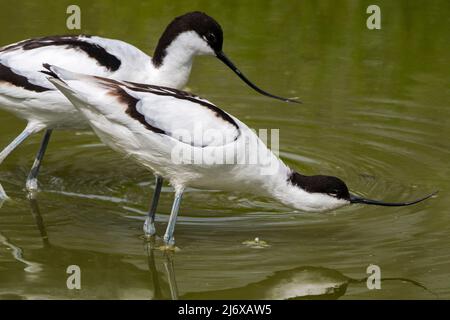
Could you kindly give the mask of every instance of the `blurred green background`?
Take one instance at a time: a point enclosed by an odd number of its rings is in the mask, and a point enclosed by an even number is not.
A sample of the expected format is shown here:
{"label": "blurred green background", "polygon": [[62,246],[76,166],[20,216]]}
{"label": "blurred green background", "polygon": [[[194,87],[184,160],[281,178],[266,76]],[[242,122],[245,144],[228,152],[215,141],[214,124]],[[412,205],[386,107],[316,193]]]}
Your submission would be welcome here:
{"label": "blurred green background", "polygon": [[[151,55],[160,34],[175,16],[194,10],[202,10],[218,20],[224,29],[224,50],[250,79],[271,92],[287,96],[299,96],[304,103],[300,105],[285,104],[257,95],[216,59],[207,56],[196,59],[189,85],[192,91],[207,98],[254,128],[280,128],[281,157],[292,167],[306,174],[327,174],[339,176],[355,191],[368,197],[392,201],[405,201],[439,189],[439,196],[415,206],[399,208],[353,206],[326,214],[302,214],[258,196],[210,191],[191,190],[185,194],[175,236],[180,250],[170,257],[157,250],[152,251],[142,238],[142,226],[153,186],[151,173],[106,148],[90,132],[56,132],[52,138],[40,176],[42,190],[36,202],[28,201],[24,189],[25,180],[41,138],[33,136],[0,165],[0,181],[13,201],[4,203],[0,211],[0,298],[85,298],[89,299],[130,298],[146,299],[163,298],[286,298],[322,295],[327,298],[374,299],[450,298],[450,217],[449,213],[450,169],[450,86],[450,1],[313,1],[76,1],[82,12],[82,29],[78,33],[92,34],[127,41]],[[0,1],[0,46],[35,36],[74,33],[66,29],[66,9],[73,1]],[[403,281],[382,281],[382,290],[368,290],[364,283],[352,283],[348,278],[364,278],[368,264],[380,265],[382,277],[401,277],[420,282],[433,293]],[[6,146],[24,127],[24,122],[0,110],[0,146]],[[164,232],[172,200],[171,188],[163,188],[156,224],[159,236]],[[75,264],[82,269],[82,290],[66,289],[66,267]],[[368,30],[366,9],[372,3],[381,7],[382,30]],[[242,243],[257,236],[270,246],[257,248]]]}

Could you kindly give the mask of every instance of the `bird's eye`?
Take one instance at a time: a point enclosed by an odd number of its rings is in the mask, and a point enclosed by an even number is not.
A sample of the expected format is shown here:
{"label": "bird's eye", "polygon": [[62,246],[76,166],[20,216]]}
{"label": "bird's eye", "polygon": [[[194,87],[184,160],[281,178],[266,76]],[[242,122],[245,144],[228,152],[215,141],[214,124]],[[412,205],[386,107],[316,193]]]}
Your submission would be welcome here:
{"label": "bird's eye", "polygon": [[216,40],[216,36],[212,33],[208,33],[206,36],[207,40],[211,42],[215,42]]}
{"label": "bird's eye", "polygon": [[337,192],[335,193],[328,193],[329,196],[336,197],[337,196]]}

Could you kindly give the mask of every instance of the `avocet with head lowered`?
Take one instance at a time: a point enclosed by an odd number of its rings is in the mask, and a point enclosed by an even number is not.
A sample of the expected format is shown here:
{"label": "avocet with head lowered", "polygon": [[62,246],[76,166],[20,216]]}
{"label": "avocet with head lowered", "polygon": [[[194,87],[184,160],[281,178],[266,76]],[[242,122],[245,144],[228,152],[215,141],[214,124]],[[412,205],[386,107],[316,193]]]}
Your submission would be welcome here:
{"label": "avocet with head lowered", "polygon": [[[10,111],[29,122],[23,132],[0,153],[0,163],[19,145],[29,136],[42,130],[46,130],[41,146],[26,183],[27,189],[32,191],[37,189],[37,176],[41,162],[53,129],[67,129],[88,127],[84,120],[70,102],[51,85],[40,71],[44,62],[56,64],[67,69],[93,75],[178,88],[183,88],[188,81],[194,57],[198,55],[214,55],[230,68],[247,84],[261,94],[285,101],[296,101],[273,95],[262,90],[247,79],[223,53],[223,34],[221,26],[212,18],[202,12],[191,12],[176,18],[168,25],[161,37],[152,58],[130,44],[120,41],[94,36],[52,36],[26,40],[0,48],[0,108]],[[6,196],[0,184],[0,195]]]}
{"label": "avocet with head lowered", "polygon": [[[54,66],[45,65],[49,79],[74,105],[86,118],[93,129],[103,142],[153,171],[158,177],[151,209],[143,230],[150,235],[155,233],[154,216],[163,179],[167,179],[175,190],[175,198],[164,239],[167,245],[174,245],[174,228],[183,192],[186,187],[227,190],[253,193],[274,198],[286,205],[304,211],[318,212],[330,210],[353,203],[358,203],[388,206],[402,206],[409,205],[428,199],[431,195],[411,202],[399,203],[389,203],[367,199],[350,194],[346,184],[338,178],[330,176],[306,176],[294,171],[288,167],[243,123],[206,100],[185,92],[164,87],[132,83],[74,73]],[[195,153],[201,155],[200,161],[196,161]],[[246,161],[256,155],[256,161]],[[220,158],[224,161],[214,161]]]}

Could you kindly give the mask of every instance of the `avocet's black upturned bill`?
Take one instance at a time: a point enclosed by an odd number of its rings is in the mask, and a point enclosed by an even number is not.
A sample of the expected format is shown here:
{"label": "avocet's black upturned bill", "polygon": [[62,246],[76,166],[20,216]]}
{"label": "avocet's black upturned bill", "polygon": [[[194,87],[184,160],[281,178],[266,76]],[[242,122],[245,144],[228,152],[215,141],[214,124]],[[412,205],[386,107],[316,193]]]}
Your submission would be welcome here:
{"label": "avocet's black upturned bill", "polygon": [[[0,48],[0,107],[28,121],[26,128],[15,140],[0,153],[0,163],[21,143],[30,135],[46,129],[46,133],[32,169],[27,180],[27,190],[37,190],[37,176],[40,164],[52,132],[54,128],[74,129],[87,126],[76,110],[45,78],[40,71],[43,63],[53,63],[70,70],[105,77],[164,86],[181,89],[187,84],[194,57],[198,55],[213,55],[222,61],[252,88],[264,95],[285,101],[295,101],[273,95],[260,89],[246,78],[222,52],[223,35],[221,26],[212,18],[202,12],[191,12],[176,18],[169,24],[160,39],[152,58],[130,44],[121,41],[86,35],[74,36],[51,36],[26,40]],[[0,195],[7,196],[0,185]]]}
{"label": "avocet's black upturned bill", "polygon": [[[149,234],[154,234],[154,216],[163,179],[167,179],[175,189],[175,198],[164,239],[168,245],[174,244],[173,232],[183,192],[186,187],[205,189],[226,190],[255,193],[264,196],[269,196],[288,206],[304,211],[319,212],[333,209],[353,203],[359,203],[389,206],[402,206],[415,204],[428,198],[432,195],[411,202],[399,203],[388,203],[367,199],[350,194],[346,184],[338,178],[330,176],[305,176],[290,169],[273,153],[264,144],[245,124],[208,101],[182,91],[156,86],[117,81],[75,73],[53,66],[46,65],[51,82],[63,93],[86,118],[94,130],[104,143],[153,171],[158,178],[152,207],[143,230]],[[179,150],[189,157],[200,151],[203,159],[210,159],[219,154],[225,156],[224,164],[187,162],[178,161],[174,155],[178,155]],[[220,132],[220,139],[206,139],[211,129]],[[260,157],[254,162],[245,161],[256,154]]]}

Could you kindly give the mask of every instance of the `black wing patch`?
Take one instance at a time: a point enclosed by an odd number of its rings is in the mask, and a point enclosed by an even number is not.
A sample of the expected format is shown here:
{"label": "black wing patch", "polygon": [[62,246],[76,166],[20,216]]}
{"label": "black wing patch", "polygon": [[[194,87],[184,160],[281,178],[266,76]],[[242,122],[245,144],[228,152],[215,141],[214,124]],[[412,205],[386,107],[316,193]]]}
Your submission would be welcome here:
{"label": "black wing patch", "polygon": [[122,103],[126,104],[127,106],[126,112],[129,116],[138,121],[142,124],[148,129],[156,133],[163,134],[167,134],[163,129],[158,128],[151,125],[146,121],[145,116],[138,112],[136,106],[139,100],[126,93],[127,92],[118,86],[114,86],[110,94],[114,96]]}
{"label": "black wing patch", "polygon": [[37,85],[34,84],[30,82],[29,81],[26,77],[18,74],[12,71],[11,69],[4,65],[0,63],[0,81],[8,83],[17,87],[20,87],[27,90],[36,92],[40,92],[51,91],[51,89]]}
{"label": "black wing patch", "polygon": [[121,65],[121,61],[116,56],[111,54],[104,48],[96,44],[84,41],[83,38],[90,38],[90,36],[50,36],[25,40],[9,46],[0,49],[0,52],[6,52],[20,49],[27,50],[31,50],[48,46],[62,46],[71,49],[80,50],[84,52],[90,57],[96,60],[98,64],[103,66],[110,71],[117,71]]}
{"label": "black wing patch", "polygon": [[216,106],[206,101],[201,99],[197,96],[187,92],[171,88],[153,85],[141,84],[130,82],[125,81],[131,88],[132,90],[136,91],[147,92],[158,95],[165,96],[170,96],[178,99],[187,100],[191,102],[199,104],[205,107],[214,112],[216,116],[220,118],[229,123],[239,130],[239,127],[235,121],[225,112]]}

